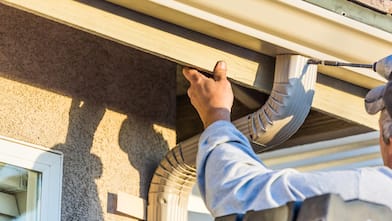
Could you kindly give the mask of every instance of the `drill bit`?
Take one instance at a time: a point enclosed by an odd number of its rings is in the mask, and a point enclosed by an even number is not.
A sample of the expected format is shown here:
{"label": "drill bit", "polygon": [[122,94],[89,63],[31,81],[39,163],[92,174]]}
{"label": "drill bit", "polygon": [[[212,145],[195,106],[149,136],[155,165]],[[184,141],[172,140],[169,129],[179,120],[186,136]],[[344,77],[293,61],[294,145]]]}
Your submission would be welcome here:
{"label": "drill bit", "polygon": [[346,66],[350,67],[367,68],[372,69],[374,68],[374,64],[368,64],[350,63],[340,62],[336,61],[324,60],[313,59],[309,59],[307,63],[310,64],[317,64],[329,66]]}

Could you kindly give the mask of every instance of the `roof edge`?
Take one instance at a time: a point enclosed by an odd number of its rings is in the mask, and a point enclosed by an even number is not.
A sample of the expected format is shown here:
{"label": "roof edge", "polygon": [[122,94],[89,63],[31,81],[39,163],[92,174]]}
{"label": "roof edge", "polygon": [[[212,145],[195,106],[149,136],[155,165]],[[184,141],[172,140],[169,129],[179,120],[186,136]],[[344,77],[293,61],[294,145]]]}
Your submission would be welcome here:
{"label": "roof edge", "polygon": [[[196,1],[170,0],[156,0],[132,2],[123,0],[108,0],[114,3],[178,25],[265,54],[273,56],[280,54],[293,53],[325,60],[337,60],[349,62],[359,62],[372,63],[392,52],[392,34],[332,12],[318,6],[300,0],[268,1],[261,1],[247,0],[241,1],[229,0],[222,4],[205,0]],[[324,74],[367,88],[372,88],[384,83],[385,80],[372,71],[352,68],[336,68],[324,67],[320,69]],[[246,8],[247,13],[243,13]]]}

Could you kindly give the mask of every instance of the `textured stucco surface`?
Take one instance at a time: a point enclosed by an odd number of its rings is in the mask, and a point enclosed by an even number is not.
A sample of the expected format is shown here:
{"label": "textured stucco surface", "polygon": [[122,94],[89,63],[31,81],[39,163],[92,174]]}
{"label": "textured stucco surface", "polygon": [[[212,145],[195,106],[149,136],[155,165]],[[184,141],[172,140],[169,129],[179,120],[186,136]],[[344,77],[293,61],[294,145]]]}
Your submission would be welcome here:
{"label": "textured stucco surface", "polygon": [[132,218],[111,214],[107,204],[109,196],[120,191],[147,199],[149,182],[156,166],[169,148],[175,146],[175,76],[176,68],[175,64],[112,42],[0,4],[0,135],[9,137],[55,149],[64,153],[64,166],[62,204],[62,220],[133,220]]}

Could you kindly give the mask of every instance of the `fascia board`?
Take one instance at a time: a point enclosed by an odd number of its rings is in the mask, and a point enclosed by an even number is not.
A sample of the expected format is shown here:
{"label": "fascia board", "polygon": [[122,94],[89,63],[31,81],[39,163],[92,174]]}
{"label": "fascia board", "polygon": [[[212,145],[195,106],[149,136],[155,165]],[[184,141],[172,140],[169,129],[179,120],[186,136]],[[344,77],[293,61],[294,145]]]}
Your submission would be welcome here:
{"label": "fascia board", "polygon": [[[300,0],[281,0],[277,1],[265,0],[232,0],[218,1],[200,0],[196,1],[172,0],[131,1],[121,0],[108,0],[114,3],[170,22],[247,48],[255,51],[273,56],[284,53],[295,53],[326,60],[337,60],[349,62],[372,63],[392,52],[392,34]],[[350,68],[342,68],[320,67],[320,72],[365,88],[372,88],[385,82],[385,80],[370,70]]]}
{"label": "fascia board", "polygon": [[[177,26],[154,19],[111,4],[107,2],[97,1],[85,1],[81,2],[70,0],[42,0],[37,2],[21,0],[0,0],[0,3],[32,13],[43,17],[81,30],[140,50],[178,63],[184,65],[193,66],[205,71],[211,71],[217,60],[226,60],[230,65],[230,71],[227,75],[234,80],[244,85],[253,86],[265,92],[270,91],[273,73],[265,73],[272,76],[260,76],[259,66],[267,57],[251,51],[246,51],[217,39],[207,38],[200,42],[196,38],[202,38],[206,36],[186,30]],[[270,80],[257,84],[256,77]]]}

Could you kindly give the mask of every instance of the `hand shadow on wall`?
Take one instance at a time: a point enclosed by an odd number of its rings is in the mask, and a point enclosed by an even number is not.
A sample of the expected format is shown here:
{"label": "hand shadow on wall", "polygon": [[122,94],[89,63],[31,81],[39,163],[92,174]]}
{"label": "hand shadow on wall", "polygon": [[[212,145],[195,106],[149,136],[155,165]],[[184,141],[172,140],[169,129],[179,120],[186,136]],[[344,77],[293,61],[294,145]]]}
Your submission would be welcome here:
{"label": "hand shadow on wall", "polygon": [[[101,204],[99,198],[95,179],[101,178],[102,172],[102,163],[99,157],[90,152],[93,142],[95,132],[105,112],[105,108],[94,103],[85,102],[73,99],[69,113],[69,123],[67,136],[64,144],[58,144],[52,148],[58,150],[64,153],[63,175],[62,195],[68,197],[62,197],[62,220],[93,220],[103,220]],[[66,199],[74,199],[71,201]]]}
{"label": "hand shadow on wall", "polygon": [[[127,119],[124,120],[121,127],[119,135],[119,143],[122,150],[128,155],[128,159],[131,164],[139,174],[139,183],[135,184],[139,186],[139,197],[147,200],[147,197],[151,179],[157,167],[169,149],[169,145],[160,132],[154,127],[154,123],[150,120],[141,118],[138,118],[128,115]],[[130,180],[129,183],[135,183],[135,180]]]}

